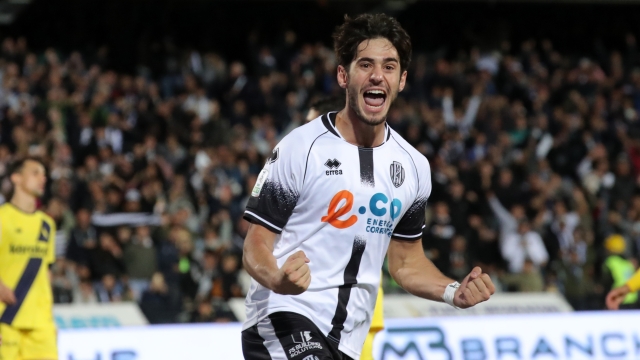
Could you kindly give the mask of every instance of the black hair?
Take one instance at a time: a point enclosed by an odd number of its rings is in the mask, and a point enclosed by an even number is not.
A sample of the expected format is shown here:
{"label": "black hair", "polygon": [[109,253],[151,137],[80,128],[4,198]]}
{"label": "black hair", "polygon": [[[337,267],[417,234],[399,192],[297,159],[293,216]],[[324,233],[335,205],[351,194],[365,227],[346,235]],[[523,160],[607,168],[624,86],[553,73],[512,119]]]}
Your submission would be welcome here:
{"label": "black hair", "polygon": [[385,14],[362,14],[353,19],[346,15],[343,24],[337,27],[333,35],[334,43],[334,50],[339,64],[346,68],[357,56],[357,50],[360,43],[366,40],[380,38],[384,38],[390,41],[397,51],[399,56],[401,72],[407,69],[411,60],[412,50],[411,41],[409,36],[396,19]]}

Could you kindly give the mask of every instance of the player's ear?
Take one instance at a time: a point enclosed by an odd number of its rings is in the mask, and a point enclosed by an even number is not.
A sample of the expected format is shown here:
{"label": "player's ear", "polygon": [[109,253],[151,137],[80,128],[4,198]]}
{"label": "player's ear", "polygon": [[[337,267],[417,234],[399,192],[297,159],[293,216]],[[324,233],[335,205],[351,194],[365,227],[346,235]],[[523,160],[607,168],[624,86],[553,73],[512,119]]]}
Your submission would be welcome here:
{"label": "player's ear", "polygon": [[347,70],[344,66],[340,65],[338,67],[337,75],[337,79],[338,83],[341,88],[346,89],[348,81],[348,74]]}
{"label": "player's ear", "polygon": [[406,84],[407,71],[405,69],[401,75],[399,86],[399,92],[401,92],[404,88]]}

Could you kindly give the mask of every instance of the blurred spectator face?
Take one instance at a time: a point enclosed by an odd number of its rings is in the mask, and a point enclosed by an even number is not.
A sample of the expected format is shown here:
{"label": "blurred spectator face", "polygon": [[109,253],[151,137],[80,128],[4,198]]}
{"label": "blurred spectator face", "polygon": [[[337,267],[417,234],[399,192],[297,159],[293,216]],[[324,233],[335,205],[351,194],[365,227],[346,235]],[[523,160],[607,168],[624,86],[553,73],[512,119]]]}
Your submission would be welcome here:
{"label": "blurred spectator face", "polygon": [[521,219],[525,218],[526,212],[525,214],[525,209],[522,205],[518,204],[515,204],[511,209],[511,213],[513,217],[517,219]]}
{"label": "blurred spectator face", "polygon": [[238,266],[238,260],[236,256],[231,254],[226,254],[228,255],[225,255],[222,261],[222,268],[223,272],[228,273],[232,273],[236,271]]}
{"label": "blurred spectator face", "polygon": [[181,208],[177,210],[175,214],[173,214],[172,219],[174,225],[180,226],[184,226],[190,217],[191,216],[191,212],[188,207],[181,207]]}
{"label": "blurred spectator face", "polygon": [[453,182],[450,188],[451,194],[451,196],[455,199],[460,199],[463,197],[464,193],[464,186],[461,181],[456,181],[454,182]]}
{"label": "blurred spectator face", "polygon": [[107,195],[107,203],[111,206],[115,207],[119,207],[122,201],[122,195],[120,191],[112,188],[108,190]]}
{"label": "blurred spectator face", "polygon": [[157,146],[157,138],[153,135],[147,135],[145,138],[144,144],[147,150],[154,150]]}
{"label": "blurred spectator face", "polygon": [[565,204],[563,201],[559,200],[555,202],[554,207],[554,211],[557,216],[559,216],[563,215],[567,213],[567,209]]}
{"label": "blurred spectator face", "polygon": [[64,205],[58,198],[54,198],[50,200],[50,201],[47,208],[47,213],[52,217],[55,219],[59,219],[62,217],[65,207],[64,209]]}
{"label": "blurred spectator face", "polygon": [[452,241],[451,250],[457,252],[464,252],[466,249],[466,241],[464,237],[460,236],[455,236],[453,240]]}
{"label": "blurred spectator face", "polygon": [[85,158],[85,168],[90,172],[97,171],[99,165],[98,160],[95,156],[91,155],[90,155]]}
{"label": "blurred spectator face", "polygon": [[500,172],[499,182],[501,186],[506,187],[510,186],[513,180],[512,173],[509,169],[502,169]]}
{"label": "blurred spectator face", "polygon": [[117,232],[117,236],[120,243],[125,244],[129,242],[130,241],[132,232],[130,227],[126,226],[122,226],[118,228]]}
{"label": "blurred spectator face", "polygon": [[193,249],[193,245],[192,241],[191,236],[188,231],[183,229],[179,229],[176,233],[176,246],[180,253],[183,256],[191,253]]}
{"label": "blurred spectator face", "polygon": [[446,203],[442,202],[438,202],[435,206],[435,216],[438,218],[445,218],[449,217],[449,209]]}
{"label": "blurred spectator face", "polygon": [[244,70],[245,72],[244,66],[242,63],[238,62],[233,62],[230,66],[230,72],[229,74],[232,79],[238,78],[239,76],[244,75]]}
{"label": "blurred spectator face", "polygon": [[518,230],[519,234],[523,235],[530,231],[530,225],[528,221],[529,220],[523,219],[525,220],[521,220],[518,226]]}
{"label": "blurred spectator face", "polygon": [[99,149],[99,157],[101,162],[109,162],[113,157],[113,152],[110,146],[104,146]]}
{"label": "blurred spectator face", "polygon": [[137,237],[140,239],[142,239],[150,237],[150,228],[147,226],[137,226],[135,230],[136,237]]}
{"label": "blurred spectator face", "polygon": [[493,167],[490,163],[486,162],[483,162],[480,167],[480,173],[483,178],[487,177],[491,177],[493,174]]}
{"label": "blurred spectator face", "polygon": [[219,188],[218,198],[222,204],[230,204],[233,199],[233,193],[231,187],[228,185],[224,185]]}
{"label": "blurred spectator face", "polygon": [[[341,87],[347,90],[347,105],[358,117],[362,121],[370,125],[378,125],[385,121],[390,107],[397,95],[405,87],[406,72],[401,72],[398,52],[388,39],[381,38],[363,41],[359,44],[355,58],[346,69],[342,66],[338,66],[338,82]],[[383,62],[389,58],[398,59],[394,62]],[[362,61],[363,58],[370,58],[375,62]]]}
{"label": "blurred spectator face", "polygon": [[167,286],[165,282],[164,276],[159,272],[155,272],[152,276],[149,287],[150,291],[157,293],[166,293],[167,291]]}
{"label": "blurred spectator face", "polygon": [[116,284],[116,280],[114,276],[110,274],[109,275],[105,275],[102,279],[102,285],[104,286],[105,290],[110,291],[114,289]]}
{"label": "blurred spectator face", "polygon": [[211,303],[208,301],[203,301],[198,304],[198,313],[203,317],[208,317],[212,315],[213,309]]}
{"label": "blurred spectator face", "polygon": [[217,268],[218,263],[216,254],[212,251],[207,251],[204,253],[203,262],[203,266],[205,270],[213,270]]}
{"label": "blurred spectator face", "polygon": [[90,225],[91,218],[91,214],[88,209],[83,208],[78,210],[76,214],[76,218],[77,226],[81,229],[87,229]]}
{"label": "blurred spectator face", "polygon": [[479,229],[482,225],[482,219],[480,216],[476,215],[470,215],[469,218],[469,226],[474,229]]}
{"label": "blurred spectator face", "polygon": [[102,250],[109,251],[115,246],[115,242],[111,234],[104,232],[99,236],[100,247]]}
{"label": "blurred spectator face", "polygon": [[78,277],[82,280],[86,280],[88,281],[91,277],[91,273],[89,268],[85,265],[79,265],[77,268]]}
{"label": "blurred spectator face", "polygon": [[616,167],[616,171],[619,176],[628,176],[630,173],[630,169],[629,162],[625,160],[621,160],[617,162]]}

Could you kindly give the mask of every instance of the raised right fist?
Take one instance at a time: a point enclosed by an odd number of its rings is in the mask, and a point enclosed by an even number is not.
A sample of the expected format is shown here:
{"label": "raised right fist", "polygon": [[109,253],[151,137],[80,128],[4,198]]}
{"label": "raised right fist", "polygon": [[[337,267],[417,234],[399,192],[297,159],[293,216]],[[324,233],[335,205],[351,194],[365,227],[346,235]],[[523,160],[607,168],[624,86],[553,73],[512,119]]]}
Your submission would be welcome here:
{"label": "raised right fist", "polygon": [[311,276],[309,266],[306,264],[310,261],[302,250],[300,250],[289,257],[278,272],[273,291],[279,294],[286,295],[297,295],[302,293],[308,289],[311,280]]}

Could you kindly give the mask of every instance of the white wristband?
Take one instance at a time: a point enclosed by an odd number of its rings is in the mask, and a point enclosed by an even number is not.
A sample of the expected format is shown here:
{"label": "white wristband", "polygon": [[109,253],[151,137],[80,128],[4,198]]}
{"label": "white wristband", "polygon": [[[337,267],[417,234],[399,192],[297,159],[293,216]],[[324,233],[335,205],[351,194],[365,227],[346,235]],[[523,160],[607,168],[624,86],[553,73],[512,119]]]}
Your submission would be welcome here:
{"label": "white wristband", "polygon": [[443,301],[448,304],[457,309],[461,309],[460,308],[454,305],[454,298],[456,290],[459,288],[460,284],[461,283],[455,282],[446,286],[444,293],[442,297]]}

